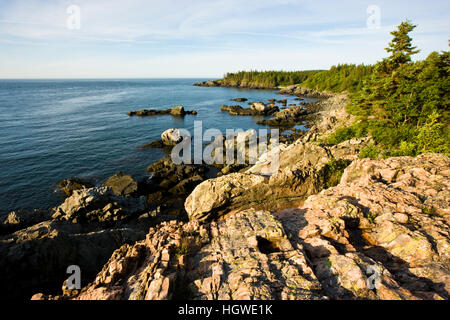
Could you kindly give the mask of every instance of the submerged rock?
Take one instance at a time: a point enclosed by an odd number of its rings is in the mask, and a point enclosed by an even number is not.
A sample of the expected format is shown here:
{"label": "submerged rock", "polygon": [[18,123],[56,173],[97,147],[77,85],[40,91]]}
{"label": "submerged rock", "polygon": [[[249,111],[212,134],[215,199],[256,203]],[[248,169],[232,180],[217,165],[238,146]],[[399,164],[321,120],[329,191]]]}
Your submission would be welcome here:
{"label": "submerged rock", "polygon": [[143,146],[139,147],[139,149],[145,149],[160,148],[164,148],[165,145],[162,140],[155,140]]}
{"label": "submerged rock", "polygon": [[232,99],[232,101],[241,102],[245,102],[249,100],[246,98],[235,98],[237,99]]}

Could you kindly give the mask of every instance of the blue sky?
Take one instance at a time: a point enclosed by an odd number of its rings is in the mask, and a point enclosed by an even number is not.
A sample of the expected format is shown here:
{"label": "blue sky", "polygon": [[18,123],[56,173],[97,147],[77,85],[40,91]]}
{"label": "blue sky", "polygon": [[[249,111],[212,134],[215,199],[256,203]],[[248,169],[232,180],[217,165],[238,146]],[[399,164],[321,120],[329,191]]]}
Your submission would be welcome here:
{"label": "blue sky", "polygon": [[[391,37],[389,33],[402,21],[407,18],[419,25],[413,35],[416,44],[422,51],[416,58],[423,58],[433,50],[448,50],[448,41],[450,34],[450,0],[419,1],[413,0],[370,1],[286,0],[126,0],[0,0],[0,78],[135,78],[158,77],[196,77],[217,78],[230,71],[257,69],[262,70],[293,70],[322,69],[338,63],[374,63],[387,55],[384,50]],[[71,15],[67,13],[68,7],[74,5],[80,8],[80,29],[70,29],[66,24]],[[367,21],[373,12],[368,13],[367,8],[374,5],[380,9],[380,28],[368,28]]]}

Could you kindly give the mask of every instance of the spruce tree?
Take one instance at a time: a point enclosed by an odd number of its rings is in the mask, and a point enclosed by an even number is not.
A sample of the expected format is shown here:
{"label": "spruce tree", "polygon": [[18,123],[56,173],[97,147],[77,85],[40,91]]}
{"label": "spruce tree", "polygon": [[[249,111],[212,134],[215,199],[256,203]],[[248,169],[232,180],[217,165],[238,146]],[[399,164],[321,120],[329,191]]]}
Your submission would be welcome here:
{"label": "spruce tree", "polygon": [[416,47],[412,45],[412,39],[409,35],[417,26],[412,24],[408,19],[400,24],[396,30],[392,32],[393,38],[386,49],[387,52],[391,53],[391,55],[388,59],[393,70],[404,64],[411,62],[411,56],[420,52]]}

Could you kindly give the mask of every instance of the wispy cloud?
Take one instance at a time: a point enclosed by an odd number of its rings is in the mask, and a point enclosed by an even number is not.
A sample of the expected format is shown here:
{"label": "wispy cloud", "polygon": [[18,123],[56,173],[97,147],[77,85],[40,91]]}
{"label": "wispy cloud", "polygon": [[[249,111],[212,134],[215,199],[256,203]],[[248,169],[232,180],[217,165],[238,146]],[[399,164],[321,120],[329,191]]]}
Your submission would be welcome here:
{"label": "wispy cloud", "polygon": [[[445,49],[450,28],[450,4],[444,0],[437,0],[431,7],[420,0],[377,1],[257,0],[170,0],[164,1],[132,0],[14,0],[0,0],[0,77],[15,75],[31,76],[87,73],[96,76],[119,74],[124,77],[128,71],[130,76],[144,73],[148,76],[160,76],[161,65],[165,66],[166,74],[219,75],[226,71],[239,68],[292,69],[325,67],[336,62],[373,62],[383,57],[383,48],[390,37],[389,32],[405,18],[409,18],[420,25],[414,37],[418,44],[426,47],[422,55],[432,50]],[[81,30],[71,30],[66,27],[68,5],[78,5],[81,10]],[[381,10],[381,28],[372,30],[366,27],[367,7],[375,3]],[[199,61],[194,69],[192,61]]]}

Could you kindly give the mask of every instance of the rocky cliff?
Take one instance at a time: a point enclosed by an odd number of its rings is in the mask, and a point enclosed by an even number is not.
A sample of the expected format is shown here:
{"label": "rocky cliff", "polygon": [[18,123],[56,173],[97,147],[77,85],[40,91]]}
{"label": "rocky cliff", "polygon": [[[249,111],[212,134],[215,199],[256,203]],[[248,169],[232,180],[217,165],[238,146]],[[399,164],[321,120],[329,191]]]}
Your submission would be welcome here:
{"label": "rocky cliff", "polygon": [[[194,299],[448,299],[450,286],[449,196],[450,160],[443,155],[427,154],[415,158],[405,157],[376,161],[366,159],[354,161],[344,172],[339,185],[311,196],[301,205],[281,210],[239,210],[223,219],[203,224],[199,221],[163,223],[151,229],[145,239],[133,245],[125,245],[115,252],[94,281],[71,298],[78,299],[167,299],[180,297]],[[377,276],[370,287],[371,275],[376,272]]]}
{"label": "rocky cliff", "polygon": [[[64,290],[61,295],[35,294],[34,299],[274,299],[448,299],[450,290],[450,242],[449,227],[450,159],[444,155],[426,154],[414,158],[404,157],[376,160],[358,159],[359,150],[374,142],[369,138],[349,140],[335,146],[323,144],[324,138],[338,127],[352,123],[354,119],[345,112],[346,95],[335,95],[316,104],[318,121],[307,134],[293,143],[279,145],[280,167],[274,175],[266,176],[267,164],[262,156],[254,166],[199,183],[185,200],[184,209],[190,221],[154,222],[144,238],[136,242],[128,241],[115,251],[94,279],[79,291]],[[120,221],[136,214],[131,213],[118,215]]]}

